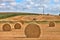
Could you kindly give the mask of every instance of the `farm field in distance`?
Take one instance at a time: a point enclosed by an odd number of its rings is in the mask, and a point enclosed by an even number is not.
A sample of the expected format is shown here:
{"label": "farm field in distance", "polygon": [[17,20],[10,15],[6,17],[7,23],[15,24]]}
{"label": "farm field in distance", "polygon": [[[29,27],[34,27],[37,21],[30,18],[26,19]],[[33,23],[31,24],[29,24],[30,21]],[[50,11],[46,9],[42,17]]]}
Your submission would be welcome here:
{"label": "farm field in distance", "polygon": [[[14,12],[6,12],[4,13],[4,12],[0,13],[0,38],[1,40],[60,40],[60,16],[59,15],[50,15],[50,14],[35,14],[35,13],[14,13]],[[50,22],[52,22],[52,24],[51,24],[52,26],[50,26]],[[35,35],[31,35],[35,33]],[[39,30],[38,30],[38,27],[39,27]],[[39,34],[40,36],[37,36]],[[25,30],[27,29],[28,31]],[[19,25],[18,27],[17,25]],[[10,26],[11,28],[9,28]],[[17,25],[14,24],[17,24]],[[6,27],[6,28],[3,28]],[[9,30],[9,29],[11,29]],[[54,24],[54,25],[53,24]],[[16,26],[17,26],[17,27]],[[15,27],[16,27],[16,28]],[[30,28],[29,28],[30,27]],[[35,28],[36,27],[36,28]],[[37,29],[36,28],[37,28]],[[4,30],[3,30],[4,29]],[[7,30],[8,30],[8,31]],[[32,33],[31,33],[32,32]]]}

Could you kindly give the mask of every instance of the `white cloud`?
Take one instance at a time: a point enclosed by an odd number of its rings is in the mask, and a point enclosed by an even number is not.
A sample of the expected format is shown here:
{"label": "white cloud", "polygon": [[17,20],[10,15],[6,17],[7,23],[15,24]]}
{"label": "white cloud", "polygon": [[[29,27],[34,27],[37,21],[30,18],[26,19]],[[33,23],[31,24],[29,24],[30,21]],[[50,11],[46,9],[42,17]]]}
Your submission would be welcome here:
{"label": "white cloud", "polygon": [[31,0],[25,0],[28,1],[33,1]]}
{"label": "white cloud", "polygon": [[50,3],[51,0],[41,0],[39,1],[43,4],[47,4]]}
{"label": "white cloud", "polygon": [[54,0],[55,3],[58,3],[60,1],[58,0]]}
{"label": "white cloud", "polygon": [[43,8],[38,8],[39,10],[43,10]]}
{"label": "white cloud", "polygon": [[43,4],[44,8],[48,8],[49,5]]}
{"label": "white cloud", "polygon": [[26,2],[30,3],[32,5],[35,3],[31,0],[26,0]]}
{"label": "white cloud", "polygon": [[30,2],[30,4],[34,4],[34,2]]}
{"label": "white cloud", "polygon": [[7,5],[5,3],[1,3],[0,5],[3,6]]}
{"label": "white cloud", "polygon": [[11,2],[16,1],[14,0],[1,0],[4,2],[8,1]]}
{"label": "white cloud", "polygon": [[16,2],[11,2],[10,5],[12,6],[16,6],[17,5]]}
{"label": "white cloud", "polygon": [[31,5],[26,5],[27,9],[31,9]]}
{"label": "white cloud", "polygon": [[40,6],[40,4],[35,4],[35,6]]}

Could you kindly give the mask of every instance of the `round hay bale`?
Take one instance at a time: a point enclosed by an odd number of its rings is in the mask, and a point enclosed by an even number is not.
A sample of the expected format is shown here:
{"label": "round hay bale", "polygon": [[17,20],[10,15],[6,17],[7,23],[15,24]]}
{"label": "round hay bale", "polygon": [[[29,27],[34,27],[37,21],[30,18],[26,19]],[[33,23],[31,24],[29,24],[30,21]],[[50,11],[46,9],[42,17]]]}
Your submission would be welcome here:
{"label": "round hay bale", "polygon": [[55,23],[53,22],[49,22],[49,27],[54,27],[55,25]]}
{"label": "round hay bale", "polygon": [[2,28],[4,32],[5,31],[11,31],[11,26],[8,24],[4,24]]}
{"label": "round hay bale", "polygon": [[22,26],[18,23],[17,22],[14,26],[15,29],[20,29],[21,27]]}
{"label": "round hay bale", "polygon": [[25,29],[25,34],[27,38],[36,38],[40,37],[40,35],[41,31],[39,26],[35,24],[31,24],[27,25],[27,27]]}

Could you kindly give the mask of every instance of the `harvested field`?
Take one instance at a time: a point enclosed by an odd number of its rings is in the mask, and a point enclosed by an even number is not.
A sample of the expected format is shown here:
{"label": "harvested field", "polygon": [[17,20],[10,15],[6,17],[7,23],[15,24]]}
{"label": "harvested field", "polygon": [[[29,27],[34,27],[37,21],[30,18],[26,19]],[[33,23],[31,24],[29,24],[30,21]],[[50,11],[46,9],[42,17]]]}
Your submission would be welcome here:
{"label": "harvested field", "polygon": [[[14,12],[13,15],[11,16],[11,14],[8,14],[9,15],[5,14],[6,16],[4,16],[2,13],[0,17],[0,38],[1,40],[60,40],[60,19],[59,18],[60,18],[60,16],[55,16],[55,15],[40,15],[40,14],[38,15],[37,14],[34,15],[34,14],[33,15],[31,14],[31,15],[25,15],[25,14],[24,15],[23,14],[20,15],[20,14],[18,14],[16,15],[16,14],[14,15]],[[13,15],[14,15],[14,16]],[[20,24],[21,23],[21,24]]]}

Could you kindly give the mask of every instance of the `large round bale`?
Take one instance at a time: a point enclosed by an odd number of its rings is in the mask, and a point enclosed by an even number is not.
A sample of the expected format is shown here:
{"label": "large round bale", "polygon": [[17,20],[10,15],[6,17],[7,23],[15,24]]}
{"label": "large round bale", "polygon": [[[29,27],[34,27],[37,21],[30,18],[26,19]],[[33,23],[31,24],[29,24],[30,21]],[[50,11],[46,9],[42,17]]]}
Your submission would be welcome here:
{"label": "large round bale", "polygon": [[30,24],[26,26],[28,27],[25,28],[25,34],[27,38],[39,38],[41,33],[40,27],[38,25],[34,24]]}
{"label": "large round bale", "polygon": [[21,27],[22,26],[18,23],[17,22],[14,26],[15,29],[20,29]]}
{"label": "large round bale", "polygon": [[11,31],[11,26],[8,24],[4,24],[2,28],[4,32],[5,31]]}
{"label": "large round bale", "polygon": [[54,27],[55,25],[55,23],[51,21],[50,23],[49,21],[49,27]]}

